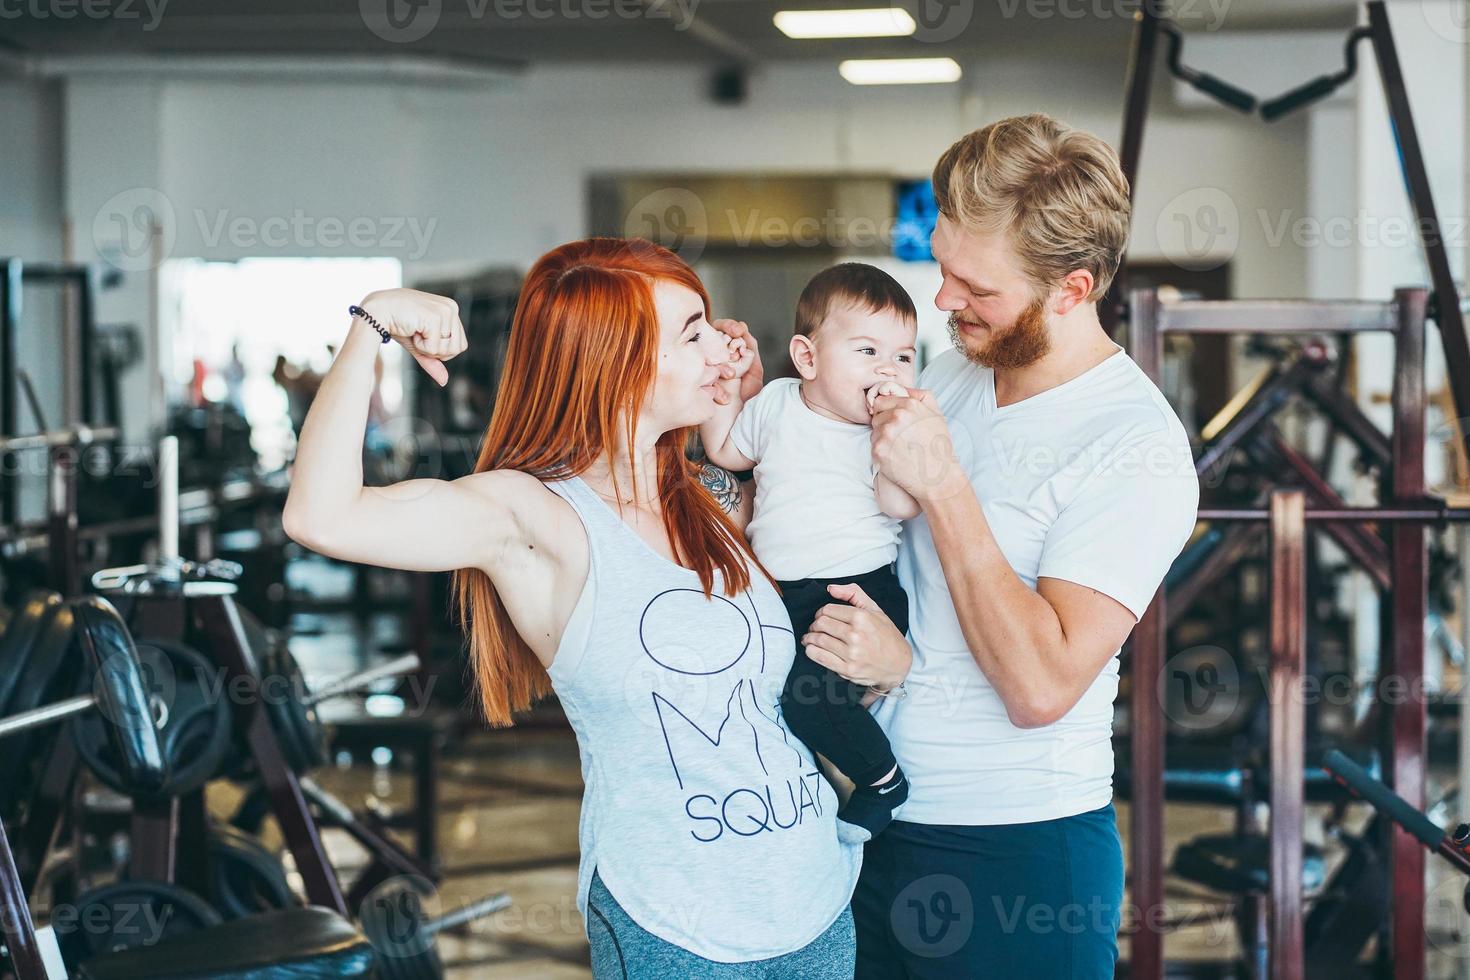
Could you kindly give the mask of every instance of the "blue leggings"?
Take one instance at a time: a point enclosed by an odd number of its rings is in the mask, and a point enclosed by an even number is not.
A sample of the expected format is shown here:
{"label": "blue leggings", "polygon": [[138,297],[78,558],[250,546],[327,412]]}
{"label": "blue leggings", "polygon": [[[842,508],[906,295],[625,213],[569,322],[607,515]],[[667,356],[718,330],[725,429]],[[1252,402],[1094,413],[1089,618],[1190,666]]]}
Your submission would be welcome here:
{"label": "blue leggings", "polygon": [[1022,824],[983,826],[924,825],[898,821],[865,846],[863,867],[853,900],[858,950],[856,980],[996,980],[1067,978],[1074,980],[1110,980],[1114,975],[1124,882],[1123,853],[1112,803],[1100,809],[1066,818]]}
{"label": "blue leggings", "polygon": [[651,934],[631,919],[611,894],[595,871],[588,892],[587,923],[594,980],[821,980],[851,980],[854,968],[854,928],[851,910],[846,907],[827,930],[804,947],[783,955],[745,962],[723,963],[707,959]]}

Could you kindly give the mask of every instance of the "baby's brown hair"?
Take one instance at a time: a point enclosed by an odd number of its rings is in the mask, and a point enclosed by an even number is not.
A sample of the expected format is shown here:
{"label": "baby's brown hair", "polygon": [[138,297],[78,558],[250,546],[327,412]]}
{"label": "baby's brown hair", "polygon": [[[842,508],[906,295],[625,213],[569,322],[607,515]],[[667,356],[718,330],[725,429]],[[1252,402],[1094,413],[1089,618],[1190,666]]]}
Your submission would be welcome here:
{"label": "baby's brown hair", "polygon": [[893,277],[881,269],[865,263],[845,262],[822,271],[812,278],[801,293],[796,307],[795,334],[811,338],[835,308],[841,305],[853,305],[875,312],[892,311],[911,321],[916,321],[916,311],[910,296]]}

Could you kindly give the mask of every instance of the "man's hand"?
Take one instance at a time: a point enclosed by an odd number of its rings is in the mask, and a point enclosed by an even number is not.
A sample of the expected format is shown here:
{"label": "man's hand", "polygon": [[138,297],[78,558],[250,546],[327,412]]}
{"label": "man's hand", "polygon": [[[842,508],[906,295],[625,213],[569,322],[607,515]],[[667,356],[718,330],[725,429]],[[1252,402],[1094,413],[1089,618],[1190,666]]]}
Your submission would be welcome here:
{"label": "man's hand", "polygon": [[969,481],[958,461],[945,418],[932,392],[924,389],[909,388],[907,397],[879,394],[873,401],[872,433],[871,437],[873,458],[879,469],[890,481],[907,492],[922,505],[934,500],[945,499],[969,487]]}
{"label": "man's hand", "polygon": [[808,633],[799,639],[812,661],[833,671],[853,683],[887,689],[899,684],[908,674],[912,660],[912,652],[905,638],[882,609],[856,584],[828,585],[829,594],[840,601],[821,606]]}
{"label": "man's hand", "polygon": [[[726,335],[731,352],[731,365],[735,370],[733,377],[739,381],[738,393],[742,402],[752,400],[763,386],[763,367],[760,360],[757,341],[745,322],[727,318],[713,320],[711,325]],[[730,380],[722,371],[722,381]]]}
{"label": "man's hand", "polygon": [[865,395],[867,407],[871,417],[875,410],[874,405],[877,398],[884,395],[899,397],[908,397],[908,388],[896,381],[889,380],[879,383],[868,389]]}

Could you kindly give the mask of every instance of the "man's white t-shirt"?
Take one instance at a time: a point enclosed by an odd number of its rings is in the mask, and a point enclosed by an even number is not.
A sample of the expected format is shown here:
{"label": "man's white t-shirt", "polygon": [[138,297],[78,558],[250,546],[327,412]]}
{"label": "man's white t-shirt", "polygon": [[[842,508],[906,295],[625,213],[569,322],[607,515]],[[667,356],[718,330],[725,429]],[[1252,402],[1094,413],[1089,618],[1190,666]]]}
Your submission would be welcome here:
{"label": "man's white t-shirt", "polygon": [[[947,421],[957,456],[971,481],[991,531],[1017,576],[1034,589],[1040,576],[1066,580],[1103,592],[1140,617],[1195,527],[1199,490],[1187,434],[1161,392],[1122,349],[1069,382],[997,409],[992,373],[951,349],[931,361],[917,385],[933,391]],[[910,796],[896,818],[924,824],[991,825],[1055,819],[1097,809],[1112,801],[1112,719],[1119,678],[1116,652],[1075,706],[1055,724],[1026,730],[1011,724],[1000,698],[970,655],[927,520],[922,514],[906,523],[898,558],[898,578],[910,597],[909,642],[914,656],[905,699],[880,699],[874,710],[911,782]]]}
{"label": "man's white t-shirt", "polygon": [[801,399],[798,378],[772,379],[742,407],[729,436],[736,449],[753,462],[756,491],[752,518],[744,531],[755,554],[776,579],[786,581],[854,575],[889,565],[896,558],[902,522],[881,512],[874,493],[877,468],[871,453],[871,426],[830,419],[815,412]]}

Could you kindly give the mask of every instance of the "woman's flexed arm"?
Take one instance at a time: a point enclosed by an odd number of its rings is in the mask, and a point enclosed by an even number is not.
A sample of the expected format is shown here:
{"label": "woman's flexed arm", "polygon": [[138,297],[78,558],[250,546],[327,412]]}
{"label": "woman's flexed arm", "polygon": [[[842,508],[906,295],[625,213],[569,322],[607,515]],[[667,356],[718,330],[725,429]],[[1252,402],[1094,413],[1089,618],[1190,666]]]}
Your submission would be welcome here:
{"label": "woman's flexed arm", "polygon": [[[360,317],[355,317],[337,357],[316,394],[302,428],[282,521],[289,536],[318,552],[348,561],[428,572],[483,565],[516,534],[509,497],[519,486],[514,473],[478,473],[453,481],[420,479],[372,489],[363,485],[362,453],[380,335]],[[405,288],[372,293],[359,304],[441,385],[447,381],[446,361],[464,350],[467,342],[454,301]]]}

